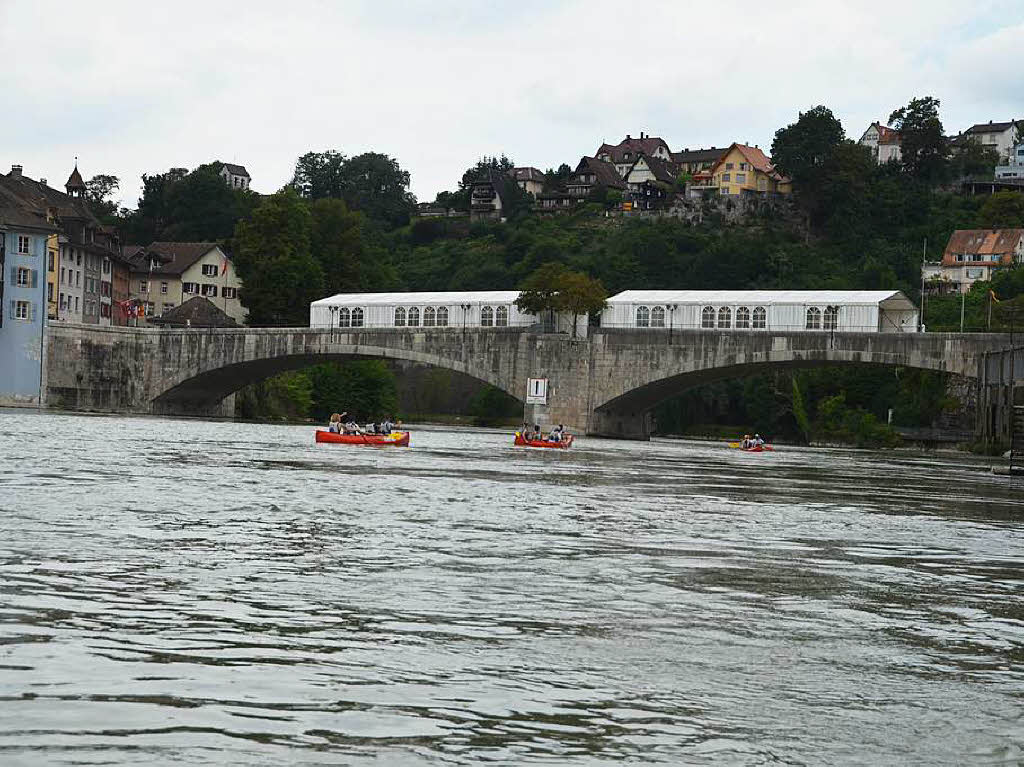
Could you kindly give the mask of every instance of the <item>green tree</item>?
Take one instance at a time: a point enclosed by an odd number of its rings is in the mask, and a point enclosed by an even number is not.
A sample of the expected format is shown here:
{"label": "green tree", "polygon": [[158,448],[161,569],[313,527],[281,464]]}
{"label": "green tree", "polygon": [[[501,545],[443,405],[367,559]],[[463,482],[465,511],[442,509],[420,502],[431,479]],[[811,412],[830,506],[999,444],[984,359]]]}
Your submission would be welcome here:
{"label": "green tree", "polygon": [[314,201],[310,206],[310,251],[323,270],[325,290],[330,294],[371,290],[377,287],[369,283],[363,264],[365,249],[363,237],[364,215],[350,211],[343,200],[322,198]]}
{"label": "green tree", "polygon": [[842,124],[827,107],[820,105],[799,114],[797,122],[776,131],[771,150],[772,160],[776,167],[792,178],[797,185],[804,184],[816,185],[821,168],[829,159],[835,150],[846,138]]}
{"label": "green tree", "polygon": [[950,148],[939,115],[940,101],[932,97],[912,98],[907,106],[895,110],[889,117],[889,123],[899,131],[903,167],[915,177],[930,183],[940,183],[948,177]]}
{"label": "green tree", "polygon": [[240,222],[236,228],[234,260],[243,284],[240,296],[249,313],[249,325],[308,325],[308,304],[324,296],[324,270],[311,254],[312,236],[312,216],[307,205],[290,186],[281,191],[265,199],[249,218]]}
{"label": "green tree", "polygon": [[573,170],[568,164],[562,163],[556,170],[549,168],[545,173],[543,187],[543,192],[555,192],[564,190],[568,181],[573,176]]}
{"label": "green tree", "polygon": [[381,222],[391,227],[406,225],[416,204],[415,197],[409,192],[410,174],[401,168],[398,161],[382,153],[368,152],[351,158],[343,164],[341,170],[343,198],[352,210],[363,212],[369,219]]}
{"label": "green tree", "polygon": [[[574,317],[600,311],[606,306],[607,293],[600,281],[580,272],[573,271],[558,263],[547,263],[532,273],[521,285],[521,292],[515,303],[521,311],[539,315],[545,312],[565,312]],[[577,330],[575,320],[573,326],[573,337],[577,335]]]}
{"label": "green tree", "polygon": [[998,152],[973,140],[969,139],[964,141],[952,154],[950,165],[950,176],[955,179],[968,177],[983,179],[992,179],[994,175],[994,167],[999,164],[1000,158]]}
{"label": "green tree", "polygon": [[1024,192],[1002,191],[988,197],[978,213],[978,225],[987,228],[1024,228]]}
{"label": "green tree", "polygon": [[324,198],[343,199],[345,182],[342,171],[347,159],[345,155],[335,150],[327,150],[322,152],[307,152],[297,159],[291,184],[302,197],[314,200]]}
{"label": "green tree", "polygon": [[109,225],[117,224],[120,220],[118,213],[118,205],[111,197],[119,190],[119,180],[117,176],[101,174],[92,177],[86,184],[85,199],[90,209],[102,223]]}

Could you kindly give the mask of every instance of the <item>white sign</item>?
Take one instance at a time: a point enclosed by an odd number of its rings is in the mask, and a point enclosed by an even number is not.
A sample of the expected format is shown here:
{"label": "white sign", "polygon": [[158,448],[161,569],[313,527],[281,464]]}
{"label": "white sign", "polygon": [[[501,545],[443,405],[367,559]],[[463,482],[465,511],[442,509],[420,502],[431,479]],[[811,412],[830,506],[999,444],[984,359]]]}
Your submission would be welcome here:
{"label": "white sign", "polygon": [[544,378],[529,378],[528,383],[526,400],[526,404],[547,404],[547,397],[548,379]]}

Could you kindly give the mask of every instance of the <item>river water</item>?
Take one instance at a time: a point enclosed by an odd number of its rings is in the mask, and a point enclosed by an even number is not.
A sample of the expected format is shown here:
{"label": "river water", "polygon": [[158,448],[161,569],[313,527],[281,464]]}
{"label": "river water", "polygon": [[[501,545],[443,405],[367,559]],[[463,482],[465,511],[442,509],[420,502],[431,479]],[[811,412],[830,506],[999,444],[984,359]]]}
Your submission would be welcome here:
{"label": "river water", "polygon": [[414,430],[410,449],[313,445],[311,427],[3,412],[0,420],[0,765],[258,765],[693,764],[1024,764],[1024,483],[986,474],[987,463],[969,457],[788,448],[758,456],[707,443],[628,443],[582,438],[570,452],[512,448],[510,435],[474,430]]}

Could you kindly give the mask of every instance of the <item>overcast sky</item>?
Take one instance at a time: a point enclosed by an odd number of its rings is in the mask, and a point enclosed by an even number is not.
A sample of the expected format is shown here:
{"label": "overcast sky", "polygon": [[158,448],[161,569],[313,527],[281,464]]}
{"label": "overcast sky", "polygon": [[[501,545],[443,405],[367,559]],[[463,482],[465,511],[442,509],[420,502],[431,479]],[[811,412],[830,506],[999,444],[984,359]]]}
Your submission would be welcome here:
{"label": "overcast sky", "polygon": [[546,169],[593,153],[601,143],[644,132],[663,137],[673,150],[748,142],[768,149],[775,130],[795,120],[799,111],[820,103],[830,107],[853,138],[916,95],[941,98],[944,127],[952,134],[976,122],[1024,117],[1024,0],[903,0],[889,3],[810,0],[622,3],[602,0],[493,1],[219,2],[48,2],[44,0],[0,0],[0,90],[5,100],[0,127],[0,173],[22,163],[26,174],[62,188],[77,154],[84,177],[106,172],[120,177],[123,204],[135,206],[143,174],[219,160],[245,164],[256,191],[271,193],[288,181],[299,154],[333,148],[350,155],[372,150],[392,155],[412,174],[412,190],[422,202],[455,185],[463,170],[484,154],[506,153],[519,164]]}

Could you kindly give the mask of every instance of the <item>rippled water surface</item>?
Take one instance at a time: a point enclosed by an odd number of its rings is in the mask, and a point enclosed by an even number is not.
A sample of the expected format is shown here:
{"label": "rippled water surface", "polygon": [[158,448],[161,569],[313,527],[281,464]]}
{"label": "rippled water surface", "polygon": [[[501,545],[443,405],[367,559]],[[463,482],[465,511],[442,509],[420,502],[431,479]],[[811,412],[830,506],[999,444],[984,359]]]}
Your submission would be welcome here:
{"label": "rippled water surface", "polygon": [[583,438],[568,452],[512,448],[508,434],[415,429],[410,450],[312,444],[312,428],[4,412],[0,421],[0,765],[560,764],[1024,764],[1024,483],[988,475],[986,463],[966,457],[791,449],[758,456],[703,443],[625,443]]}

